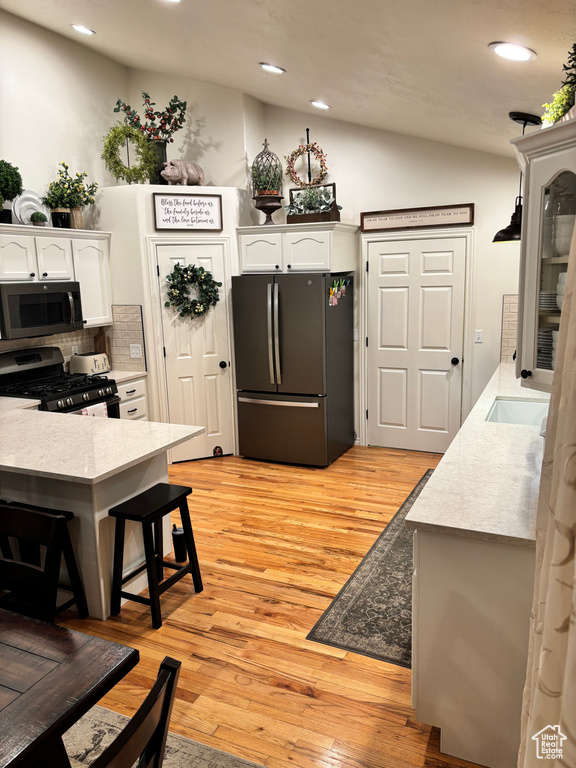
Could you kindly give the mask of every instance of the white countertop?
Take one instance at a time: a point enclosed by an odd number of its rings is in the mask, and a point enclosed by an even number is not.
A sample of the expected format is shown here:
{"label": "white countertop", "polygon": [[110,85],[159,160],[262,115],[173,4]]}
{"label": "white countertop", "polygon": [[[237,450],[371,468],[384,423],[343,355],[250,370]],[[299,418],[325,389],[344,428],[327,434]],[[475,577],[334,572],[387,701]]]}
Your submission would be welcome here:
{"label": "white countertop", "polygon": [[406,525],[413,528],[500,541],[534,547],[536,511],[538,497],[543,448],[543,439],[537,426],[487,422],[486,417],[496,397],[548,401],[549,395],[531,390],[522,389],[515,377],[513,364],[501,364],[490,381],[407,516]]}
{"label": "white countertop", "polygon": [[112,369],[104,375],[116,381],[117,384],[125,383],[129,381],[147,377],[147,371],[128,371]]}
{"label": "white countertop", "polygon": [[4,414],[15,410],[30,409],[35,410],[40,404],[40,400],[37,400],[25,398],[9,397],[0,397],[0,417]]}
{"label": "white countertop", "polygon": [[[204,432],[205,427],[138,421],[100,418],[26,410],[21,406],[0,412],[0,470],[88,484],[99,482]],[[19,398],[6,398],[20,402]]]}

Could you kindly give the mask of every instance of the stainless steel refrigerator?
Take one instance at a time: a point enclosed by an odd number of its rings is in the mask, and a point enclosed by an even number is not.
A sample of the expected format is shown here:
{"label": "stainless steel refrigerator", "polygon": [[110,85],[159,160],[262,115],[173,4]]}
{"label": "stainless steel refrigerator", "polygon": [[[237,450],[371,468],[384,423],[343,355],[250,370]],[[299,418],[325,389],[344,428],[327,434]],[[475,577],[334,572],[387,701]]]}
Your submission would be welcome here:
{"label": "stainless steel refrigerator", "polygon": [[297,273],[282,275],[245,275],[232,278],[232,301],[240,454],[249,458],[314,466],[327,466],[354,443],[353,400],[353,273]]}

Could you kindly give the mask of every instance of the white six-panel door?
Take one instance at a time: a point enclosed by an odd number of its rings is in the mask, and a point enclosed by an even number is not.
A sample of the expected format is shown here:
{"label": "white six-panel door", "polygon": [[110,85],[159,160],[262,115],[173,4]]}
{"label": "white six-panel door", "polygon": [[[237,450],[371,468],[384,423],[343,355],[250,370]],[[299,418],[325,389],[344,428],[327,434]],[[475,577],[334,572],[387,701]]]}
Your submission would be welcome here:
{"label": "white six-panel door", "polygon": [[[206,433],[172,449],[172,461],[182,461],[212,456],[218,446],[224,454],[233,453],[233,413],[227,309],[225,269],[225,242],[204,243],[200,244],[175,244],[157,245],[156,249],[158,261],[164,344],[166,354],[165,365],[169,415],[170,423],[206,426]],[[165,276],[172,272],[176,263],[200,266],[211,273],[215,280],[222,283],[219,302],[203,318],[180,318],[176,310],[164,307],[167,292]],[[220,367],[221,362],[226,363],[226,367]]]}
{"label": "white six-panel door", "polygon": [[466,239],[455,237],[374,242],[368,243],[368,345],[367,366],[368,444],[388,447],[438,452],[446,450],[460,426],[462,387],[462,366],[466,248]]}

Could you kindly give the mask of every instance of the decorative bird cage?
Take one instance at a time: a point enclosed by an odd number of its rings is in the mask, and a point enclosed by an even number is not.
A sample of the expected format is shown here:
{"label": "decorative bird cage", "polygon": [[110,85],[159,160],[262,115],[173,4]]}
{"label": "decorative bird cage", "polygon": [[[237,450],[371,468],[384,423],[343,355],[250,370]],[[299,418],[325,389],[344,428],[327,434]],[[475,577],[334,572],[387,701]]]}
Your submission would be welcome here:
{"label": "decorative bird cage", "polygon": [[255,198],[262,195],[282,195],[282,190],[283,168],[280,160],[268,147],[268,142],[266,138],[263,145],[265,149],[258,154],[254,160],[251,171],[252,178],[253,194]]}
{"label": "decorative bird cage", "polygon": [[282,165],[278,157],[268,149],[268,142],[266,138],[263,145],[265,149],[258,154],[254,160],[251,171],[253,191],[253,198],[255,202],[255,207],[267,215],[264,224],[272,224],[272,214],[281,207],[283,170]]}

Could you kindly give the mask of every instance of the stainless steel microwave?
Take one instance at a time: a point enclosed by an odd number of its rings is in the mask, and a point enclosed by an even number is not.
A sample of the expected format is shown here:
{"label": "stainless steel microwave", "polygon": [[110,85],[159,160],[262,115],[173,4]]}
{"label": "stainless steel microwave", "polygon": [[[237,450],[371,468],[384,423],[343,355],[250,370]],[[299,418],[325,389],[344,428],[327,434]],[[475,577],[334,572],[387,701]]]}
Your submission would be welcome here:
{"label": "stainless steel microwave", "polygon": [[0,283],[0,339],[30,338],[82,330],[83,322],[79,282],[67,281],[58,282]]}

